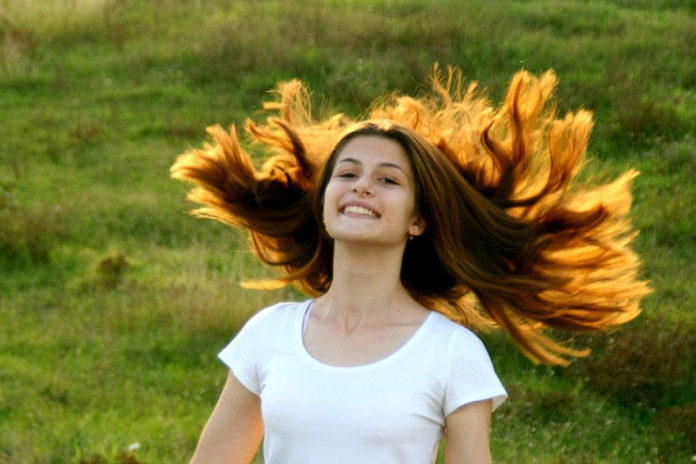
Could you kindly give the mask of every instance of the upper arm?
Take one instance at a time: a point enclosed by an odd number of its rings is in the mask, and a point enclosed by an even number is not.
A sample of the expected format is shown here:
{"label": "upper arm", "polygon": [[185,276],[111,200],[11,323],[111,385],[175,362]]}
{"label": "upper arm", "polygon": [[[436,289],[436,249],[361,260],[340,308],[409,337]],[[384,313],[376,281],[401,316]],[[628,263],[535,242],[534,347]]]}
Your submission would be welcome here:
{"label": "upper arm", "polygon": [[491,460],[489,440],[489,434],[492,405],[491,400],[485,400],[464,405],[452,412],[446,419],[446,464],[489,464]]}
{"label": "upper arm", "polygon": [[217,404],[203,431],[190,464],[248,464],[253,458],[263,436],[263,423],[261,415],[260,399],[240,383],[234,375],[230,372]]}

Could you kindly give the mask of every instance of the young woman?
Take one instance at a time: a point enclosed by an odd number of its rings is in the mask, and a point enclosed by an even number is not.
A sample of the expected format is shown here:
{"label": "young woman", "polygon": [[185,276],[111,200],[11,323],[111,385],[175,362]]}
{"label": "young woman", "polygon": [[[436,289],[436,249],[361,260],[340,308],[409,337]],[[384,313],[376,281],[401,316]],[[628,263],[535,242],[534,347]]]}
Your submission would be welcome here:
{"label": "young woman", "polygon": [[464,90],[457,72],[451,69],[444,85],[436,72],[433,96],[418,99],[396,96],[375,105],[366,121],[354,122],[339,114],[318,123],[312,120],[305,90],[297,80],[279,87],[280,101],[266,106],[281,113],[262,126],[247,122],[248,133],[277,153],[257,172],[232,131],[210,128],[216,144],[182,155],[171,169],[174,177],[198,183],[189,197],[205,206],[196,213],[248,229],[256,255],[266,263],[281,266],[286,273],[276,283],[296,283],[314,298],[300,303],[282,303],[258,312],[219,355],[231,371],[218,403],[202,435],[192,463],[249,463],[263,438],[265,463],[331,462],[434,463],[440,438],[446,436],[446,462],[490,463],[488,436],[491,412],[507,397],[482,344],[467,327],[502,326],[531,359],[562,365],[567,357],[587,354],[552,341],[543,329],[596,330],[621,324],[637,315],[639,298],[647,292],[646,284],[636,279],[638,259],[628,246],[632,231],[626,219],[632,171],[611,184],[588,187],[575,182],[591,126],[590,114],[582,111],[558,121],[546,104],[556,80],[550,72],[537,79],[524,72],[515,76],[505,103],[497,112],[471,86]]}

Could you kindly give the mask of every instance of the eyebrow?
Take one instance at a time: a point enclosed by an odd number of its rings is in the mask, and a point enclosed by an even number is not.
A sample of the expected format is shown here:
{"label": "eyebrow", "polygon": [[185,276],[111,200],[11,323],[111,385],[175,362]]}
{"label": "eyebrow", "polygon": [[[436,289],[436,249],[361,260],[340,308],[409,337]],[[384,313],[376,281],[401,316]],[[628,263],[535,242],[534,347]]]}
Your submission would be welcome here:
{"label": "eyebrow", "polygon": [[[390,167],[395,168],[401,171],[408,177],[408,173],[399,165],[394,163],[388,162],[383,162],[378,164],[378,167]],[[349,158],[344,158],[338,161],[337,165],[341,163],[346,162],[353,164],[362,165],[362,162],[356,159],[347,157]]]}

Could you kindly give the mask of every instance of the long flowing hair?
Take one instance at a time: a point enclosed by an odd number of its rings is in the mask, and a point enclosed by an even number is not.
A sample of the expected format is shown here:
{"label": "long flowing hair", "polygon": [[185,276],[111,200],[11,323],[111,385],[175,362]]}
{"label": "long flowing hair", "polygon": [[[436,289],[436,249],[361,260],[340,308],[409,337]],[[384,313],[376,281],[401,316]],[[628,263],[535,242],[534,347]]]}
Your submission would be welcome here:
{"label": "long flowing hair", "polygon": [[628,218],[631,180],[639,173],[631,169],[610,183],[580,182],[579,177],[593,123],[590,111],[582,110],[558,118],[550,100],[557,81],[551,70],[536,78],[523,70],[513,76],[504,103],[495,108],[473,83],[466,85],[458,69],[449,68],[445,76],[435,67],[431,93],[417,98],[395,94],[376,100],[364,120],[356,121],[340,113],[318,121],[313,119],[309,94],[302,83],[295,80],[278,85],[275,100],[263,106],[274,114],[263,123],[245,122],[246,133],[269,155],[259,170],[241,145],[234,125],[228,132],[218,125],[207,129],[214,142],[182,154],[171,168],[172,177],[196,183],[187,198],[202,205],[192,213],[249,231],[252,249],[262,262],[282,268],[284,275],[263,285],[295,283],[312,296],[326,292],[331,284],[333,244],[323,227],[321,211],[324,190],[336,156],[347,141],[361,134],[389,137],[402,145],[413,167],[416,184],[416,206],[426,225],[424,234],[406,245],[401,274],[402,283],[416,300],[459,323],[476,328],[501,326],[531,360],[566,365],[568,357],[586,355],[589,351],[572,348],[549,337],[546,328],[574,331],[592,331],[613,328],[638,316],[640,299],[649,292],[647,282],[638,279],[640,260],[630,247],[635,233]]}

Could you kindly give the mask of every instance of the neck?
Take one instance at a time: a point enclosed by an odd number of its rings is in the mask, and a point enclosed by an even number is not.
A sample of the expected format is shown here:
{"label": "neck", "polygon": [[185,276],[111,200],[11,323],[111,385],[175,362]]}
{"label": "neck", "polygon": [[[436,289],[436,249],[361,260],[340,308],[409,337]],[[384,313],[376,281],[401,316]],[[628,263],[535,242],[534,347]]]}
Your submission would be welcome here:
{"label": "neck", "polygon": [[390,322],[405,308],[412,306],[414,302],[401,283],[400,277],[403,249],[391,247],[385,248],[336,243],[334,249],[334,258],[332,284],[328,292],[316,301],[315,314],[319,317],[326,318],[339,325],[346,331],[352,331],[361,326]]}

